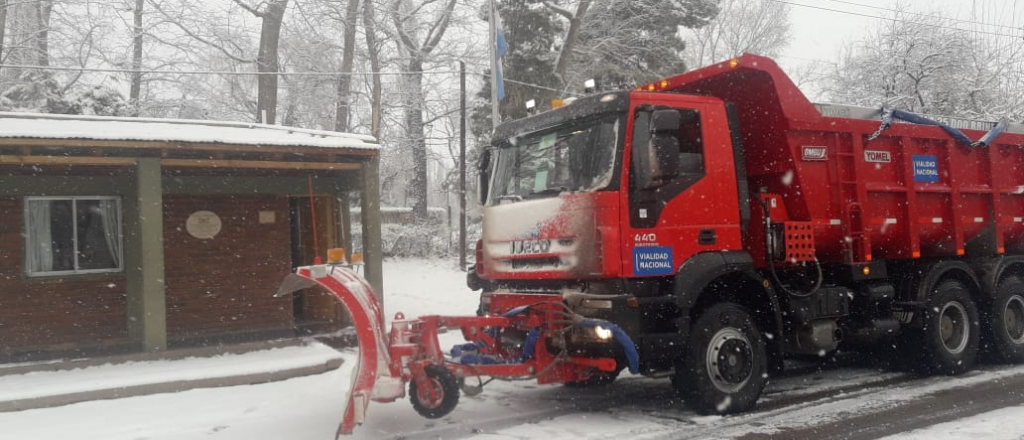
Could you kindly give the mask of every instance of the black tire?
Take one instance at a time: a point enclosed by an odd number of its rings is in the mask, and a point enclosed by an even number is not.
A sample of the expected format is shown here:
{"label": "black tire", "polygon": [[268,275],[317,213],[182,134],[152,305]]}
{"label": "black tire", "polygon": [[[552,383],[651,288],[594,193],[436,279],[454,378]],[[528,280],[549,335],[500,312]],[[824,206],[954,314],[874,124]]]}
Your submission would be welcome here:
{"label": "black tire", "polygon": [[1002,280],[996,290],[992,306],[984,320],[986,342],[995,360],[1010,363],[1024,363],[1024,279],[1018,276],[1010,276]]}
{"label": "black tire", "polygon": [[916,347],[918,351],[913,367],[921,373],[932,374],[959,375],[972,369],[976,363],[980,344],[980,327],[977,308],[970,296],[969,291],[961,282],[954,280],[947,280],[939,283],[928,299],[923,314],[923,328],[918,332],[909,332],[912,337],[908,342],[911,349]]}
{"label": "black tire", "polygon": [[442,366],[430,365],[425,368],[426,377],[433,383],[433,387],[439,394],[436,399],[431,400],[428,396],[423,396],[419,393],[416,380],[410,381],[409,388],[410,400],[417,413],[427,418],[434,419],[443,417],[451,412],[457,406],[460,391],[458,381],[454,374]]}
{"label": "black tire", "polygon": [[565,382],[563,385],[568,388],[573,388],[575,389],[600,387],[609,385],[615,381],[622,370],[617,368],[615,371],[604,371],[596,370],[592,372],[591,376],[584,380],[580,381]]}
{"label": "black tire", "polygon": [[754,407],[767,383],[768,360],[765,344],[761,333],[747,310],[739,305],[728,303],[720,303],[712,306],[703,312],[692,326],[689,343],[683,358],[678,362],[672,383],[678,393],[682,395],[689,405],[702,414],[728,414],[746,411]]}

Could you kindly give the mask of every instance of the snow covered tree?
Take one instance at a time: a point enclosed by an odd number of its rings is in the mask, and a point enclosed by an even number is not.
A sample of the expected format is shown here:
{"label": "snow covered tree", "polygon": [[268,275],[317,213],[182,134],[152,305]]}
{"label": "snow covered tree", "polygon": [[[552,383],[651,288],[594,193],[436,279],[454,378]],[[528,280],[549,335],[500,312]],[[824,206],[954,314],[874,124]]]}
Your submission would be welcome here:
{"label": "snow covered tree", "polygon": [[571,62],[564,78],[566,84],[579,84],[586,79],[595,77],[602,88],[629,88],[655,79],[685,71],[686,65],[683,55],[686,45],[680,34],[680,28],[698,28],[707,24],[717,13],[716,1],[711,0],[612,0],[604,2],[594,2],[587,10],[571,55]]}
{"label": "snow covered tree", "polygon": [[958,23],[934,13],[909,12],[900,8],[892,20],[884,23],[866,38],[847,47],[827,82],[826,97],[831,101],[868,106],[887,106],[923,113],[994,119],[1006,117],[1019,121],[1024,115],[1020,74],[1015,74],[1024,59],[1024,52],[1017,38],[979,33],[957,27]]}
{"label": "snow covered tree", "polygon": [[705,26],[685,31],[686,50],[684,58],[690,68],[696,68],[712,64],[745,53],[754,53],[771,57],[779,56],[786,47],[791,37],[790,5],[770,0],[719,0],[718,5],[718,14]]}
{"label": "snow covered tree", "polygon": [[[503,73],[506,78],[516,79],[516,83],[508,82],[504,84],[506,96],[499,106],[499,113],[503,120],[523,118],[527,115],[525,103],[533,98],[541,107],[554,98],[560,97],[562,93],[519,83],[533,84],[557,90],[560,84],[555,68],[555,56],[556,40],[563,31],[563,27],[553,12],[538,0],[509,0],[498,4],[498,14],[502,21],[508,48],[503,61]],[[472,104],[471,128],[476,139],[484,139],[491,133],[491,83],[488,78]],[[488,9],[483,7],[480,14],[484,20],[489,19]],[[489,68],[485,71],[490,74]]]}
{"label": "snow covered tree", "polygon": [[445,34],[451,21],[455,6],[455,0],[450,0],[439,5],[433,12],[426,8],[434,1],[424,1],[417,4],[408,0],[397,0],[392,4],[391,15],[398,38],[400,52],[407,61],[404,70],[407,74],[404,86],[404,124],[410,149],[413,166],[412,178],[409,184],[411,198],[414,200],[413,215],[420,222],[426,222],[428,213],[427,208],[428,185],[427,168],[427,147],[424,114],[425,99],[423,77],[425,65]]}

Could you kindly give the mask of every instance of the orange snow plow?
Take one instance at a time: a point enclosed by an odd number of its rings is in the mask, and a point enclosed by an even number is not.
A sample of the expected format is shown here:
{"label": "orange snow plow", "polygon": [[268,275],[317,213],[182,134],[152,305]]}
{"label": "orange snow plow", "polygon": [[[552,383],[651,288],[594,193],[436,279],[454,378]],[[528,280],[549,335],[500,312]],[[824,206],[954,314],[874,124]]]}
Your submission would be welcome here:
{"label": "orange snow plow", "polygon": [[[281,296],[318,285],[333,293],[350,312],[357,334],[360,356],[352,374],[352,386],[337,435],[351,434],[356,426],[364,422],[369,401],[392,402],[405,396],[407,382],[413,408],[426,418],[440,418],[451,412],[458,403],[460,391],[470,395],[480,394],[485,383],[480,377],[505,380],[536,380],[539,384],[582,382],[601,374],[616,373],[626,366],[634,374],[638,369],[638,357],[635,346],[625,332],[607,321],[584,318],[568,310],[560,295],[517,294],[509,293],[494,295],[495,307],[506,312],[499,316],[423,316],[409,320],[401,313],[395,314],[390,333],[386,334],[382,309],[372,289],[363,278],[341,263],[301,267],[287,277],[274,296]],[[596,337],[615,340],[622,348],[624,359],[572,355],[566,348],[566,335],[572,331],[592,332]],[[437,334],[445,329],[459,329],[466,341],[445,352],[440,345]],[[477,385],[467,384],[466,379],[476,377]]]}

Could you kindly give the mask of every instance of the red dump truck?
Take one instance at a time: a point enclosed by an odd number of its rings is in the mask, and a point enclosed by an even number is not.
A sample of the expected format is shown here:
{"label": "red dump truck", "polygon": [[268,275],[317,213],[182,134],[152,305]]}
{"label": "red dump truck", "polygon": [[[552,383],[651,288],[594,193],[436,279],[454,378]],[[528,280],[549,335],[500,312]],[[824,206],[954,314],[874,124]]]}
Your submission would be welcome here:
{"label": "red dump truck", "polygon": [[[614,322],[627,333],[638,349],[629,355],[606,334],[574,328],[566,343],[571,355],[616,358],[620,368],[637,359],[641,374],[667,378],[694,408],[705,413],[733,413],[753,408],[771,374],[782,370],[785,358],[830,356],[838,350],[894,356],[927,373],[959,374],[972,368],[980,356],[1011,362],[1024,362],[1024,126],[947,118],[930,119],[903,112],[849,106],[812,104],[772,60],[752,55],[744,56],[624,92],[598,93],[542,113],[498,126],[480,162],[483,229],[468,284],[481,293],[481,312],[500,316],[504,295],[559,295],[576,314]],[[618,371],[596,371],[571,385],[608,384]]]}

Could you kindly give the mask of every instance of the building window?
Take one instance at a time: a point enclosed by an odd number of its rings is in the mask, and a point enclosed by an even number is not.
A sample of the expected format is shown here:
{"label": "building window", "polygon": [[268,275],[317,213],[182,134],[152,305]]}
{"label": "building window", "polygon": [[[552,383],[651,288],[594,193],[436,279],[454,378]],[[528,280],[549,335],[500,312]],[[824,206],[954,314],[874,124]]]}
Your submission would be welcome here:
{"label": "building window", "polygon": [[121,271],[123,267],[123,246],[121,204],[119,197],[26,197],[25,203],[26,245],[26,267],[28,276],[37,276],[113,272]]}

